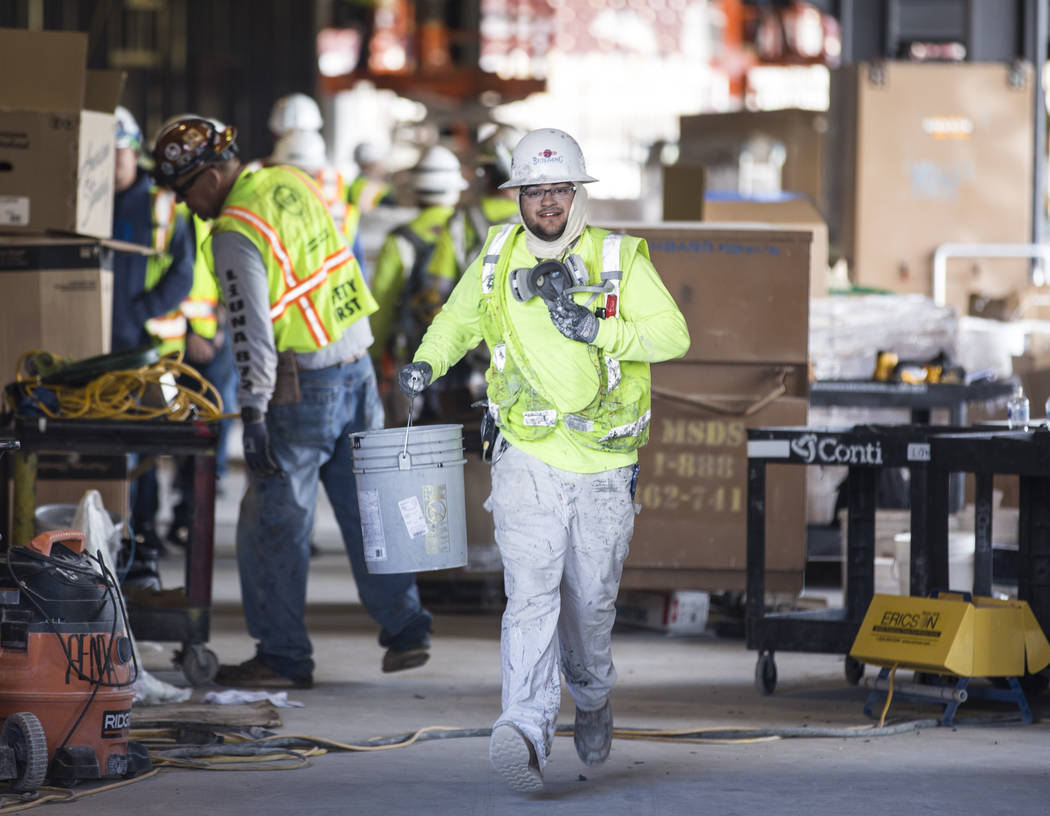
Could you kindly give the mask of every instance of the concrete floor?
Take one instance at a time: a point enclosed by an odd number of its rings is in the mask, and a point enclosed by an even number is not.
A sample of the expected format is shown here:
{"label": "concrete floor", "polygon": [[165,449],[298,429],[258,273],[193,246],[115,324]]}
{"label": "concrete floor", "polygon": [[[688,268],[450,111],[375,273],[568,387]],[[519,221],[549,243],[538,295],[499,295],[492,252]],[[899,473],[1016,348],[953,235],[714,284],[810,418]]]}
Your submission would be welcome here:
{"label": "concrete floor", "polygon": [[[495,814],[529,812],[645,816],[649,814],[800,814],[829,816],[872,811],[897,814],[1046,814],[1050,795],[1050,694],[1034,700],[1037,724],[931,728],[889,737],[787,739],[715,745],[616,739],[607,764],[588,769],[577,760],[570,737],[558,737],[543,792],[532,796],[510,793],[488,764],[486,737],[430,741],[385,751],[330,754],[312,759],[306,768],[276,772],[166,770],[141,782],[89,797],[73,807],[109,816],[185,813],[262,816],[296,814]],[[382,675],[375,627],[361,610],[329,511],[323,507],[316,537],[324,552],[312,565],[309,620],[318,663],[315,689],[288,693],[305,707],[282,710],[282,735],[305,734],[351,743],[435,726],[487,729],[499,713],[499,615],[436,615],[432,657],[424,668],[393,675]],[[656,729],[806,727],[863,728],[872,724],[862,712],[866,691],[845,683],[842,656],[778,653],[779,680],[775,695],[759,696],[752,682],[756,655],[739,641],[707,636],[676,638],[627,628],[614,632],[614,655],[620,678],[612,699],[617,726]],[[241,481],[229,476],[219,508],[214,615],[210,645],[225,663],[242,660],[254,653],[241,618],[231,541]],[[173,644],[144,645],[144,662],[158,677],[180,683],[181,675],[169,669]],[[171,557],[164,565],[165,586],[180,586],[181,560]],[[895,705],[903,719],[936,717],[936,708]],[[959,711],[976,717],[999,713],[970,702]],[[66,804],[34,808],[41,815],[72,812]],[[572,724],[573,705],[565,694],[560,722]]]}

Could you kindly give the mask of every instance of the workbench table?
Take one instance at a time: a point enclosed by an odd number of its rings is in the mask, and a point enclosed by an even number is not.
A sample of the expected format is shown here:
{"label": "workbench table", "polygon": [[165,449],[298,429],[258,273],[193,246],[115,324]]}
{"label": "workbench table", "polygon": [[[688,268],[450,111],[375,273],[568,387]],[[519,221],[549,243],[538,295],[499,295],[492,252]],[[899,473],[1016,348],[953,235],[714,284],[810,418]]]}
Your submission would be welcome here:
{"label": "workbench table", "polygon": [[[194,458],[194,520],[185,555],[185,585],[182,591],[169,591],[152,594],[133,593],[127,600],[131,627],[136,639],[180,642],[183,648],[176,657],[188,680],[195,685],[212,680],[219,666],[215,654],[205,647],[210,631],[214,545],[214,521],[216,474],[215,457],[218,423],[161,420],[137,421],[57,419],[17,416],[11,426],[0,431],[0,437],[18,440],[22,449],[0,460],[0,519],[5,542],[23,543],[33,536],[36,483],[36,454],[43,452],[116,455],[186,455]],[[6,487],[12,481],[15,486],[15,506],[11,508]]]}

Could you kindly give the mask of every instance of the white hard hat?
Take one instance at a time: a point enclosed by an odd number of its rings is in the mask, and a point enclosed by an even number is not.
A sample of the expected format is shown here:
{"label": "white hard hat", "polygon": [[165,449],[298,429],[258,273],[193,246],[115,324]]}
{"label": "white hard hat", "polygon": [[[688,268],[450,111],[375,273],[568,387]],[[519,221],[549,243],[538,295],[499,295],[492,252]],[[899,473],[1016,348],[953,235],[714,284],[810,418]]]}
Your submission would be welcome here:
{"label": "white hard hat", "polygon": [[515,147],[523,136],[523,132],[512,126],[495,123],[482,126],[479,130],[478,158],[479,164],[487,164],[494,165],[504,177],[509,178],[511,174],[512,155]]}
{"label": "white hard hat", "polygon": [[576,141],[565,132],[557,129],[546,128],[530,131],[517,144],[512,154],[510,179],[500,186],[501,190],[538,184],[568,182],[594,182],[598,180],[587,174],[582,150]]}
{"label": "white hard hat", "polygon": [[374,143],[368,142],[362,142],[355,147],[353,153],[353,161],[360,167],[378,163],[383,161],[384,157],[384,152],[379,146]]}
{"label": "white hard hat", "polygon": [[291,130],[320,130],[323,126],[323,120],[319,107],[314,99],[302,93],[293,93],[277,100],[272,107],[268,123],[271,133],[278,137]]}
{"label": "white hard hat", "polygon": [[314,130],[293,130],[286,133],[277,141],[271,159],[272,163],[293,165],[309,172],[313,172],[325,166],[327,162],[325,141],[321,134]]}
{"label": "white hard hat", "polygon": [[413,169],[413,189],[423,203],[454,203],[458,198],[458,194],[469,186],[462,174],[459,160],[450,149],[437,145],[426,149],[417,165]]}
{"label": "white hard hat", "polygon": [[131,148],[138,150],[142,145],[142,134],[138,124],[131,112],[125,106],[117,106],[115,110],[115,148]]}

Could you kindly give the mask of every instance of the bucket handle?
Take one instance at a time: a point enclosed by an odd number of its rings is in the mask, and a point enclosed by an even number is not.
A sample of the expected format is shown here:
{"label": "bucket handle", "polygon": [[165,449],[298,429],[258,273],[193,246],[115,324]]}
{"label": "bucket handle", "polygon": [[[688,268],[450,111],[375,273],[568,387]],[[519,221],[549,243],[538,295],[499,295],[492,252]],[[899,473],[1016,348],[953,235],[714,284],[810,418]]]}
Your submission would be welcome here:
{"label": "bucket handle", "polygon": [[398,467],[400,471],[411,470],[412,466],[411,457],[407,450],[408,444],[408,438],[412,423],[412,416],[414,404],[414,398],[409,397],[409,407],[404,439],[403,450],[398,456]]}
{"label": "bucket handle", "polygon": [[62,543],[77,554],[83,553],[85,546],[85,535],[82,531],[73,529],[47,531],[37,535],[29,542],[28,548],[46,557],[50,557],[52,546],[56,543]]}

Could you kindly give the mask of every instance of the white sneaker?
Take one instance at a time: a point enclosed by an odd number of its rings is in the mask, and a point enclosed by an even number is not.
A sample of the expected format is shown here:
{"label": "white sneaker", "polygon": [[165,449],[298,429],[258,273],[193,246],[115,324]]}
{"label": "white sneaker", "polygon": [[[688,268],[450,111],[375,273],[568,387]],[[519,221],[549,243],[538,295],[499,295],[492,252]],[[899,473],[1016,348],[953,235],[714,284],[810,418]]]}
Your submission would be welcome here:
{"label": "white sneaker", "polygon": [[528,793],[540,791],[543,786],[543,779],[533,745],[518,728],[509,723],[500,723],[493,728],[490,740],[490,760],[495,770],[501,774],[510,789],[517,792]]}

